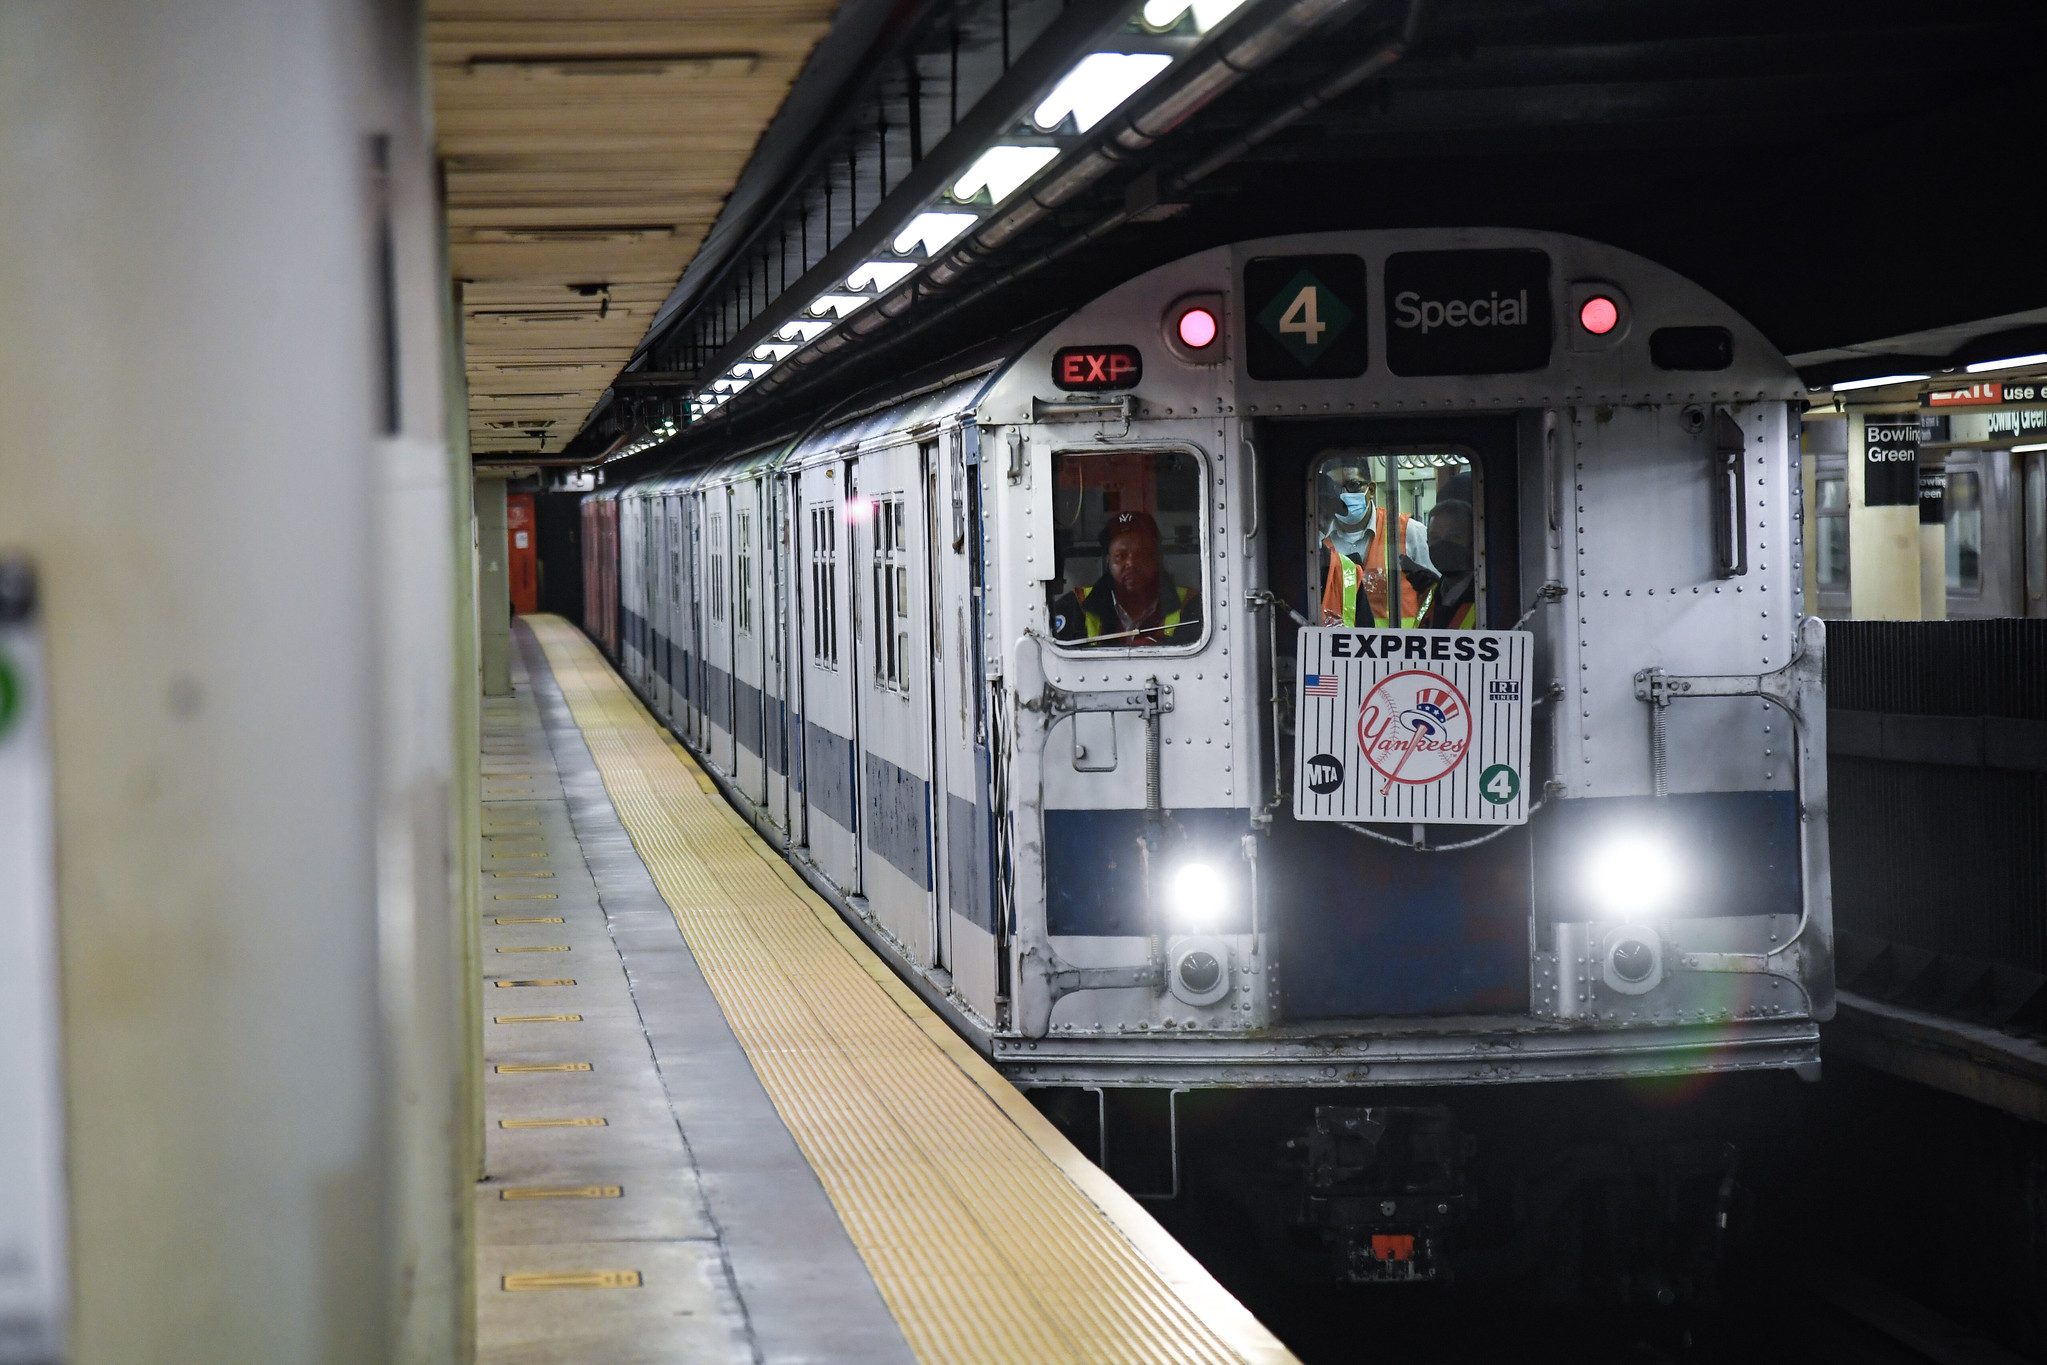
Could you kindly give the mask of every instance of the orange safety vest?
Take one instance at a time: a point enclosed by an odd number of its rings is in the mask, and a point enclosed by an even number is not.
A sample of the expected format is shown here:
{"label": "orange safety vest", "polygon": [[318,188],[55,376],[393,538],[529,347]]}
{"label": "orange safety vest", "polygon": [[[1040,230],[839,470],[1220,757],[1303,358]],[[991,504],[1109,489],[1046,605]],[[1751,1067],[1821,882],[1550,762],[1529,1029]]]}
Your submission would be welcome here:
{"label": "orange safety vest", "polygon": [[[1381,507],[1374,509],[1374,532],[1363,569],[1335,549],[1332,538],[1324,537],[1323,546],[1329,551],[1330,563],[1322,600],[1322,618],[1324,625],[1357,625],[1356,599],[1363,570],[1376,568],[1382,575],[1377,587],[1367,587],[1367,600],[1375,622],[1388,623],[1384,578],[1387,560],[1386,510]],[[1401,627],[1414,627],[1420,619],[1420,605],[1414,582],[1404,574],[1401,579]],[[1410,518],[1402,513],[1398,520],[1399,542],[1403,552]]]}

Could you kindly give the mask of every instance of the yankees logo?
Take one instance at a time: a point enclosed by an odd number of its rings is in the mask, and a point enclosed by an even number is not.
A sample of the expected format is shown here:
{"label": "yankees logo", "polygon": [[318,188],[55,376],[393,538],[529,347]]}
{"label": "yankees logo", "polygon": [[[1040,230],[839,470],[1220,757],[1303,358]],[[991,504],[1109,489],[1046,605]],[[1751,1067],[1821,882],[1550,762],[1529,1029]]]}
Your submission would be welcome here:
{"label": "yankees logo", "polygon": [[1359,743],[1368,763],[1382,777],[1381,794],[1387,793],[1395,782],[1411,785],[1425,785],[1442,779],[1462,764],[1472,739],[1470,707],[1457,687],[1438,673],[1408,669],[1381,680],[1367,695],[1359,710],[1357,729]]}

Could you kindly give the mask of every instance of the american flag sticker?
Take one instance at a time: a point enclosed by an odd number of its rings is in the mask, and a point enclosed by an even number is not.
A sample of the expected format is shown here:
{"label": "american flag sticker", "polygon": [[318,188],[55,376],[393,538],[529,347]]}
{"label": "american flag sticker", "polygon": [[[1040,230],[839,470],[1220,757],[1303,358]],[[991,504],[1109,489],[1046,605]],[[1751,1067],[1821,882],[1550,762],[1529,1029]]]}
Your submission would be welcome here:
{"label": "american flag sticker", "polygon": [[1309,696],[1335,698],[1338,694],[1339,677],[1333,674],[1311,674],[1304,674],[1304,695]]}

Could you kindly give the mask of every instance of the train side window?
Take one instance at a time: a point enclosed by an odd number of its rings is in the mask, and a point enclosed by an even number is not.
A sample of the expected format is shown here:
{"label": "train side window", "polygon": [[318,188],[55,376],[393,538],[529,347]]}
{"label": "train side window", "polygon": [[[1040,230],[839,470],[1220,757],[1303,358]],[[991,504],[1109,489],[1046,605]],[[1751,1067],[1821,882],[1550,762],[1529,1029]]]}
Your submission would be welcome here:
{"label": "train side window", "polygon": [[1118,648],[1183,647],[1199,644],[1205,633],[1201,586],[1204,580],[1205,536],[1201,461],[1188,451],[1057,452],[1053,457],[1055,552],[1062,575],[1048,586],[1048,610],[1054,638],[1073,646]]}
{"label": "train side window", "polygon": [[1435,629],[1470,629],[1482,623],[1484,607],[1483,523],[1477,477],[1469,452],[1454,450],[1377,450],[1335,447],[1318,453],[1308,464],[1310,526],[1307,596],[1320,604],[1321,625],[1377,625]]}
{"label": "train side window", "polygon": [[877,681],[892,691],[907,692],[909,595],[908,544],[903,495],[875,498],[871,504],[873,520],[872,544],[874,587],[875,672]]}
{"label": "train side window", "polygon": [[713,513],[710,519],[711,552],[709,557],[710,563],[710,604],[712,620],[719,622],[725,621],[725,593],[723,541],[724,526],[722,514]]}
{"label": "train side window", "polygon": [[812,658],[822,667],[835,668],[838,660],[837,555],[838,507],[834,504],[821,504],[810,509],[809,530]]}
{"label": "train side window", "polygon": [[752,518],[749,510],[741,509],[736,512],[737,546],[737,628],[741,634],[751,635],[753,630],[753,602],[752,577],[753,567]]}

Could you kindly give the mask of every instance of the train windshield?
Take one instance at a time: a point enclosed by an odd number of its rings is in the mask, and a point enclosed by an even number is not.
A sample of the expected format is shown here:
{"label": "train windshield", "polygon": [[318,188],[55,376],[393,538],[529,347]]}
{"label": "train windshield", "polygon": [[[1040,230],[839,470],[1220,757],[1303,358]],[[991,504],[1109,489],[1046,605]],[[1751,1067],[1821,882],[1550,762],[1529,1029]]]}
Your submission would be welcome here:
{"label": "train windshield", "polygon": [[1469,454],[1455,451],[1379,451],[1330,448],[1310,460],[1310,597],[1320,602],[1320,624],[1466,629],[1477,625],[1483,606],[1478,546],[1482,544],[1473,464]]}
{"label": "train windshield", "polygon": [[1187,451],[1111,451],[1054,454],[1055,550],[1062,575],[1048,586],[1049,616],[1054,637],[1073,646],[1118,648],[1183,647],[1199,644],[1204,634],[1203,599],[1204,530],[1200,461]]}

